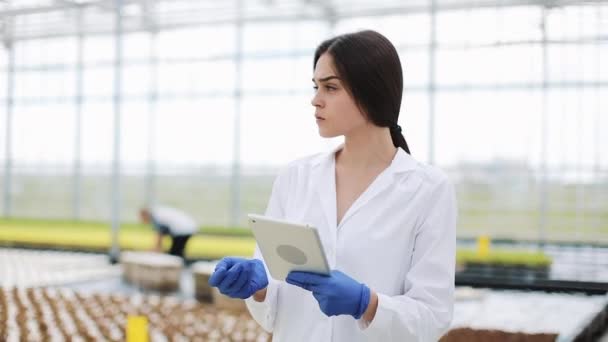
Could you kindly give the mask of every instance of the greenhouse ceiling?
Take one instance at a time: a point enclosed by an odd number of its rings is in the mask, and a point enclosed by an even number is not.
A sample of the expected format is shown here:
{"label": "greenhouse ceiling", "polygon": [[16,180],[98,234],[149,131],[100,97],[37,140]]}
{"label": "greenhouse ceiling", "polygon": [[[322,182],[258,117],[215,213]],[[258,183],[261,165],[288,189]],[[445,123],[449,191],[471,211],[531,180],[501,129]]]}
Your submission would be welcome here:
{"label": "greenhouse ceiling", "polygon": [[77,35],[104,35],[116,32],[118,7],[122,15],[120,25],[122,32],[160,31],[194,26],[227,24],[239,22],[249,22],[297,20],[319,20],[330,23],[346,18],[366,16],[379,16],[397,14],[408,14],[486,8],[500,8],[516,6],[544,6],[549,8],[583,4],[591,6],[608,1],[605,0],[422,0],[247,0],[0,0],[0,35],[5,43],[13,41]]}

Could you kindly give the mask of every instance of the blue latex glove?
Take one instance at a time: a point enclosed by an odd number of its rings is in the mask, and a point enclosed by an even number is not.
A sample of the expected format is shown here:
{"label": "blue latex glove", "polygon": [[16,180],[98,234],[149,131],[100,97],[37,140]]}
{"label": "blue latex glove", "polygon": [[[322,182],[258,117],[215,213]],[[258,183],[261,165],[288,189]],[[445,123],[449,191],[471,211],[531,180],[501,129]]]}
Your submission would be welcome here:
{"label": "blue latex glove", "polygon": [[359,319],[367,309],[370,299],[370,289],[365,285],[356,281],[347,275],[337,270],[332,270],[329,276],[322,275],[314,273],[293,271],[287,275],[286,282],[312,292],[314,298],[318,301],[321,311],[328,316],[332,316],[345,314],[353,316],[355,319]]}
{"label": "blue latex glove", "polygon": [[248,298],[260,290],[268,287],[268,280],[263,263],[257,259],[248,259],[232,257],[225,257],[217,264],[214,272],[211,276],[209,280],[210,285],[218,288],[221,293],[230,297],[244,299]]}

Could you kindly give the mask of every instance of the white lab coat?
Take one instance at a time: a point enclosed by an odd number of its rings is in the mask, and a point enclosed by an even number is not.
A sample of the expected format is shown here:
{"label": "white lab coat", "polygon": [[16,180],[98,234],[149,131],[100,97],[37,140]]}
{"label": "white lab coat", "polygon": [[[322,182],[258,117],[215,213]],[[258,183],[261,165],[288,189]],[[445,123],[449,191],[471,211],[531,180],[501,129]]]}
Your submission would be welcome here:
{"label": "white lab coat", "polygon": [[[265,301],[257,302],[251,297],[245,301],[254,319],[266,330],[272,332],[274,341],[437,341],[448,329],[452,318],[455,264],[455,231],[457,212],[454,190],[444,173],[436,168],[417,162],[400,148],[389,167],[382,172],[346,212],[341,222],[337,226],[335,178],[335,150],[292,162],[281,171],[274,184],[266,215],[281,219],[311,224],[317,227],[331,269],[336,269],[367,285],[378,293],[379,301],[375,317],[368,326],[348,315],[328,317],[323,314],[311,293],[295,286],[270,278]],[[261,259],[260,251],[256,249],[255,257]]]}

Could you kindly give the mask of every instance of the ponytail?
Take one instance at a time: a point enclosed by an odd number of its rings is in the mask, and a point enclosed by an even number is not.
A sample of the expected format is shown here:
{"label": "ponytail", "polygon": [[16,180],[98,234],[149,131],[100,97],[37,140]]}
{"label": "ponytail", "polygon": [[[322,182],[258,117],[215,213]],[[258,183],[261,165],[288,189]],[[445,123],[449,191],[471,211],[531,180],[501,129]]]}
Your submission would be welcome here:
{"label": "ponytail", "polygon": [[400,126],[395,124],[389,128],[392,140],[395,147],[399,147],[404,149],[407,153],[411,155],[410,151],[404,136],[403,136],[401,127]]}

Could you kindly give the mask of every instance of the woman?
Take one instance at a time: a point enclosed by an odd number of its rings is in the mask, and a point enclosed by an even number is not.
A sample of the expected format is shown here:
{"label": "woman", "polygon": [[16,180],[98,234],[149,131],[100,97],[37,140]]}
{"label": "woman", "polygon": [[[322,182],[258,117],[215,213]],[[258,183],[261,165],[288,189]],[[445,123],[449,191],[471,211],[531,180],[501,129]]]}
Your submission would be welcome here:
{"label": "woman", "polygon": [[308,157],[291,163],[280,173],[275,182],[266,215],[281,219],[312,224],[318,229],[332,272],[328,277],[304,272],[291,272],[285,282],[269,278],[258,249],[253,259],[225,258],[219,263],[209,282],[229,297],[244,298],[253,318],[266,330],[272,332],[275,341],[437,341],[448,328],[452,317],[454,283],[456,206],[453,188],[440,170],[417,162],[409,155],[409,149],[398,124],[403,85],[401,64],[395,48],[385,37],[374,31],[364,31],[335,37],[322,43],[315,52],[313,81],[316,92],[312,100],[320,135],[324,137],[345,136],[344,144],[331,152]]}

